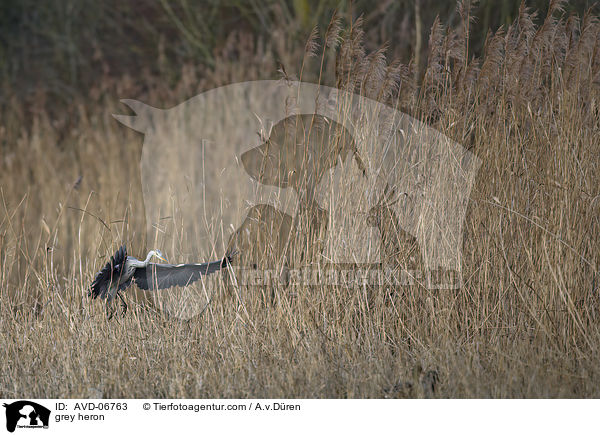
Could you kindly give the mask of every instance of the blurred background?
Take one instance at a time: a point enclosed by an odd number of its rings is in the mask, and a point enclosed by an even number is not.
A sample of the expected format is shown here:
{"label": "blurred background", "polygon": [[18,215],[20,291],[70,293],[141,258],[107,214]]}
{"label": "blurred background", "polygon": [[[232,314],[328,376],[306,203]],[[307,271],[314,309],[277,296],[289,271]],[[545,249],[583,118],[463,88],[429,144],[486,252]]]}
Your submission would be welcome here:
{"label": "blurred background", "polygon": [[[435,17],[439,15],[441,22],[452,26],[459,21],[455,2],[436,0],[388,0],[378,1],[291,0],[243,1],[137,0],[133,1],[51,0],[40,3],[34,0],[5,0],[0,3],[0,55],[1,105],[10,104],[9,96],[14,95],[38,107],[40,93],[47,94],[46,109],[61,109],[75,95],[85,95],[96,99],[103,86],[102,80],[128,77],[142,88],[150,85],[140,77],[152,76],[173,87],[179,83],[186,65],[213,72],[222,63],[260,54],[264,63],[284,63],[288,69],[299,68],[302,57],[293,58],[298,49],[302,50],[313,27],[326,29],[335,9],[348,22],[363,14],[367,49],[372,50],[388,43],[388,57],[408,62],[413,57],[421,73],[426,59],[428,37]],[[494,31],[501,25],[510,25],[518,15],[520,0],[481,0],[477,9],[477,17],[470,32],[470,51],[480,57],[489,28]],[[588,0],[572,0],[564,5],[566,13],[575,12],[581,14],[595,3]],[[539,23],[548,11],[548,0],[530,0],[526,6],[539,11]],[[277,74],[276,69],[265,68],[261,78],[274,78]]]}

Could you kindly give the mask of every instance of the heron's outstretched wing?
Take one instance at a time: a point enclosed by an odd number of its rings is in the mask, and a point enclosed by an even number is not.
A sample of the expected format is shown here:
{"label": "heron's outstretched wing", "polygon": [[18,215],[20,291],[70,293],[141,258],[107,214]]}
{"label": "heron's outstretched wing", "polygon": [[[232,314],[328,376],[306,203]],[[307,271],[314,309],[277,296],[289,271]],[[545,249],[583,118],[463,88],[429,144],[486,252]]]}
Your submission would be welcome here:
{"label": "heron's outstretched wing", "polygon": [[99,296],[105,298],[111,284],[118,282],[124,269],[125,262],[127,258],[127,251],[125,246],[121,246],[101,270],[97,273],[89,291],[89,296],[96,298]]}
{"label": "heron's outstretched wing", "polygon": [[207,275],[227,267],[230,262],[231,258],[225,258],[222,260],[198,264],[184,264],[174,265],[150,263],[146,268],[138,268],[133,275],[136,284],[140,289],[147,290],[153,290],[164,289],[177,286],[186,286],[200,279],[202,275]]}

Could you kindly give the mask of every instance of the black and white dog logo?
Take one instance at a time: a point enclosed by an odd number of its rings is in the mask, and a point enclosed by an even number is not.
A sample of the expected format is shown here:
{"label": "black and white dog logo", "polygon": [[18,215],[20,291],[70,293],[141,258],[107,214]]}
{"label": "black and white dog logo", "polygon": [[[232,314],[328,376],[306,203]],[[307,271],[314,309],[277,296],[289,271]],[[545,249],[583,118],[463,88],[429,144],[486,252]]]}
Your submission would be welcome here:
{"label": "black and white dog logo", "polygon": [[48,428],[50,415],[51,411],[43,406],[31,401],[22,400],[7,404],[2,404],[6,409],[6,427],[9,432],[14,432],[16,428]]}

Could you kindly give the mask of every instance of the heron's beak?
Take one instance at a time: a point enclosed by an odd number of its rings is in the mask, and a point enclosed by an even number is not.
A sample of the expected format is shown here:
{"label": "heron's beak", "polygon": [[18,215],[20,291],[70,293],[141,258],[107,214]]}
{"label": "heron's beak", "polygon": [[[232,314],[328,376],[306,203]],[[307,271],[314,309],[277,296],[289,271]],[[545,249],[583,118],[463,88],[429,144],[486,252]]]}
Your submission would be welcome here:
{"label": "heron's beak", "polygon": [[167,262],[166,258],[162,257],[164,256],[158,255],[156,256],[161,260],[165,262]]}

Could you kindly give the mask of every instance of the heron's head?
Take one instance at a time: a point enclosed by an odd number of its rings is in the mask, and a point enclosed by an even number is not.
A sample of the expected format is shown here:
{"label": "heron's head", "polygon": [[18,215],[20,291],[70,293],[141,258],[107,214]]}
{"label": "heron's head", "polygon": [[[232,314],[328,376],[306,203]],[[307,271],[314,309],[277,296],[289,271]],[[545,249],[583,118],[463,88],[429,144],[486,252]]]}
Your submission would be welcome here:
{"label": "heron's head", "polygon": [[156,257],[163,261],[167,262],[166,258],[164,256],[160,250],[156,249],[156,250],[151,251],[155,257]]}

